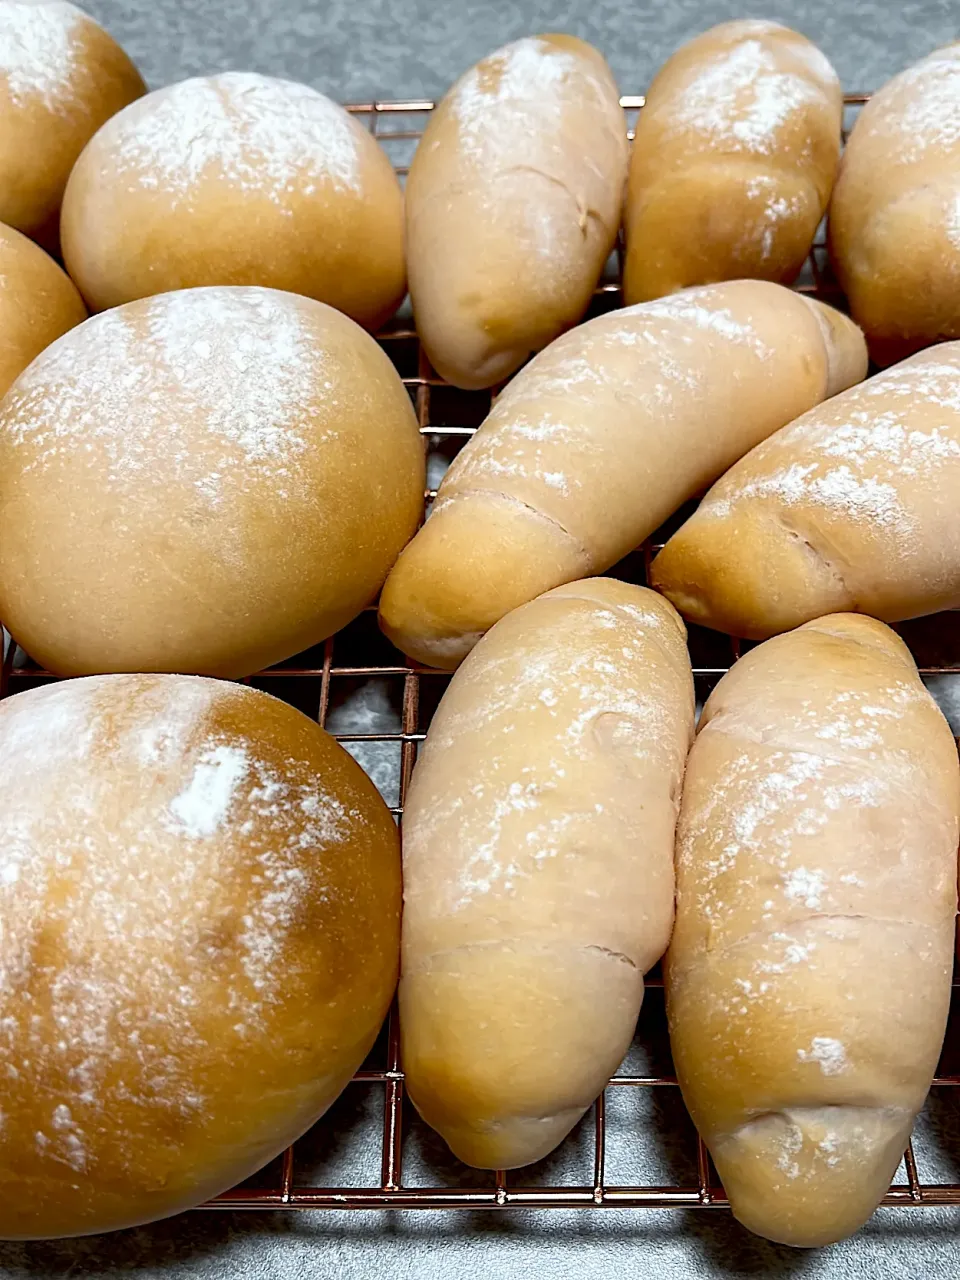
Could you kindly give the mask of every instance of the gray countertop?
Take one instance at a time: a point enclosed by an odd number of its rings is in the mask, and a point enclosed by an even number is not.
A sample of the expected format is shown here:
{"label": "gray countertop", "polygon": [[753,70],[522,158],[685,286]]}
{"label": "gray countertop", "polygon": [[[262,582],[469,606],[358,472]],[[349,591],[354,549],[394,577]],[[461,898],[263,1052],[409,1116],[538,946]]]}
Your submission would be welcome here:
{"label": "gray countertop", "polygon": [[[824,1251],[797,1253],[752,1238],[725,1214],[660,1211],[461,1213],[194,1214],[120,1235],[52,1243],[0,1244],[0,1277],[131,1277],[161,1280],[220,1280],[225,1277],[375,1280],[491,1275],[501,1280],[534,1275],[549,1280],[606,1280],[613,1277],[788,1276],[801,1278],[954,1277],[960,1272],[960,1210],[882,1210],[856,1238]],[[438,96],[470,63],[511,38],[541,30],[566,30],[592,41],[608,56],[624,92],[641,92],[658,66],[677,45],[717,21],[746,16],[775,18],[791,24],[821,44],[849,90],[869,90],[935,46],[960,37],[960,8],[952,0],[770,0],[762,7],[723,0],[678,0],[644,5],[623,0],[498,0],[469,7],[459,0],[123,0],[86,0],[86,5],[123,43],[154,87],[191,74],[247,68],[309,82],[339,101]],[[952,1094],[927,1118],[921,1144],[943,1178],[960,1180],[960,1106],[953,1106]],[[363,1150],[363,1128],[378,1125],[370,1102],[350,1091],[329,1117],[329,1131]],[[624,1116],[621,1136],[626,1148],[657,1130]],[[414,1132],[411,1141],[427,1146],[430,1138]],[[654,1166],[664,1153],[648,1152]],[[558,1159],[575,1161],[573,1149]],[[416,1150],[407,1165],[417,1170]]]}

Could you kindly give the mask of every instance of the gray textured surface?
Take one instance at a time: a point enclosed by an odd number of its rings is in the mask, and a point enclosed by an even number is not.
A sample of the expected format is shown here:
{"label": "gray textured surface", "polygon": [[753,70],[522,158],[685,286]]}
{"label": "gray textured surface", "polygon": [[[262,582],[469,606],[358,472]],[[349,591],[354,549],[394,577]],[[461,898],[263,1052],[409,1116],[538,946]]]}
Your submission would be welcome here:
{"label": "gray textured surface", "polygon": [[249,69],[310,82],[338,100],[364,100],[374,95],[409,97],[436,96],[467,66],[506,40],[541,30],[564,30],[590,40],[607,56],[624,92],[640,92],[662,61],[679,44],[715,22],[747,16],[775,18],[791,24],[820,43],[849,89],[872,88],[936,45],[960,37],[960,11],[955,0],[769,0],[761,5],[729,0],[656,0],[644,4],[621,0],[494,0],[472,6],[461,0],[88,0],[84,6],[112,28],[154,86],[188,75],[226,69]]}
{"label": "gray textured surface", "polygon": [[[158,1280],[219,1280],[226,1277],[368,1280],[493,1275],[499,1280],[535,1275],[546,1280],[768,1276],[808,1278],[955,1277],[960,1269],[960,1211],[881,1212],[854,1240],[817,1253],[793,1253],[747,1236],[727,1215],[647,1212],[472,1214],[193,1215],[114,1237],[48,1244],[0,1245],[0,1275],[7,1277],[149,1277]],[[544,29],[567,30],[591,40],[609,57],[624,92],[641,92],[656,68],[675,46],[716,21],[743,16],[779,17],[820,42],[848,89],[871,88],[938,44],[960,36],[960,11],[955,0],[892,4],[877,0],[771,0],[761,8],[716,0],[683,0],[644,6],[621,0],[529,0],[472,7],[450,0],[328,0],[87,0],[87,6],[124,43],[153,86],[196,73],[232,68],[258,70],[310,82],[341,101],[436,95],[479,56],[514,36]],[[612,1104],[609,1177],[623,1182],[653,1175],[690,1178],[690,1144],[668,1102],[647,1097]],[[354,1085],[306,1147],[315,1171],[373,1181],[379,1096]],[[924,1120],[917,1144],[924,1176],[960,1179],[960,1108],[951,1095],[934,1105]],[[412,1179],[455,1177],[437,1141],[414,1123],[407,1142],[407,1170]],[[361,712],[335,707],[332,724],[356,729],[392,727],[397,712],[373,689]],[[585,1146],[574,1141],[552,1162],[551,1177],[584,1178]],[[396,762],[365,760],[380,783],[389,788]]]}

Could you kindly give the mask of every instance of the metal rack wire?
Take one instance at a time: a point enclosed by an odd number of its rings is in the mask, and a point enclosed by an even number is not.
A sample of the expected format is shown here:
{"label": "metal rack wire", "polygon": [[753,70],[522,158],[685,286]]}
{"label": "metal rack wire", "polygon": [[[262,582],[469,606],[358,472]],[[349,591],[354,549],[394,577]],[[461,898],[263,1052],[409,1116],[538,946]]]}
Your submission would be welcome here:
{"label": "metal rack wire", "polygon": [[[728,1204],[702,1141],[695,1139],[695,1181],[658,1185],[615,1185],[607,1182],[608,1091],[677,1090],[672,1073],[616,1075],[584,1123],[592,1151],[592,1176],[572,1185],[525,1185],[525,1172],[490,1174],[487,1182],[463,1168],[459,1186],[411,1186],[404,1180],[404,1139],[411,1105],[405,1101],[396,1013],[391,1014],[379,1050],[355,1077],[350,1089],[383,1089],[383,1109],[379,1132],[379,1179],[376,1186],[316,1185],[298,1179],[296,1144],[271,1166],[266,1185],[252,1182],[225,1193],[203,1208],[226,1210],[387,1208],[391,1209],[628,1208],[727,1208]],[[399,793],[390,809],[399,819],[418,746],[447,677],[410,662],[379,635],[372,609],[317,649],[250,678],[253,684],[295,704],[326,725],[339,688],[362,680],[381,680],[393,688],[400,727],[385,733],[333,732],[344,745],[391,744],[399,756]],[[460,392],[444,383],[428,365],[411,324],[400,319],[379,337],[411,394],[429,453],[448,460],[474,431],[490,405],[490,392]],[[433,104],[427,101],[377,102],[349,107],[387,148],[401,177]],[[904,633],[925,675],[960,673],[960,627],[951,630],[944,617]],[[926,1180],[911,1143],[903,1157],[904,1178],[892,1186],[883,1203],[897,1206],[960,1205],[960,1183]],[[698,691],[704,695],[739,656],[740,642],[691,628],[691,654]],[[29,662],[15,664],[12,648],[0,668],[0,699],[52,677]],[[797,288],[824,298],[835,298],[821,235]],[[650,558],[664,539],[658,535],[611,572],[630,581],[644,582]],[[620,305],[619,282],[612,278],[601,284],[594,301],[595,313]],[[939,1091],[960,1087],[960,1076],[942,1068],[933,1085]],[[643,104],[642,96],[622,98],[630,124]],[[960,999],[955,981],[951,1026],[960,1031]],[[846,96],[848,112],[855,111],[867,98],[863,93]],[[656,974],[647,980],[648,988],[663,986]]]}

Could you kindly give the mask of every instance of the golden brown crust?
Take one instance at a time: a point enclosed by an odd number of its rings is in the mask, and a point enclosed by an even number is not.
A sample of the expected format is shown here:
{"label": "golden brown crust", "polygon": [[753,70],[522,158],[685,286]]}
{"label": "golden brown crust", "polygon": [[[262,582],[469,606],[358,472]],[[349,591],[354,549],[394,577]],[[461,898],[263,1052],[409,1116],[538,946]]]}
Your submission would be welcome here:
{"label": "golden brown crust", "polygon": [[20,51],[0,75],[0,221],[19,229],[52,251],[57,249],[60,204],[70,171],[86,143],[106,120],[147,91],[140,74],[119,45],[89,15],[61,0],[5,0],[0,20],[6,47]]}
{"label": "golden brown crust", "polygon": [[627,165],[625,123],[613,77],[601,54],[575,37],[548,34],[519,40],[484,59],[459,79],[433,113],[413,159],[406,190],[408,259],[411,295],[418,331],[431,362],[447,380],[460,387],[486,387],[500,381],[582,316],[617,236]]}
{"label": "golden brown crust", "polygon": [[339,106],[307,86],[256,74],[234,72],[188,80],[153,92],[111,121],[87,147],[72,173],[64,200],[62,235],[66,265],[94,311],[172,289],[209,285],[258,285],[300,293],[330,304],[372,330],[388,319],[404,296],[403,195],[387,155],[369,132]]}
{"label": "golden brown crust", "polygon": [[758,640],[835,610],[857,610],[891,622],[960,606],[960,548],[953,497],[960,482],[960,402],[956,391],[960,370],[960,342],[926,350],[815,408],[756,447],[722,477],[652,563],[652,581],[690,621]]}
{"label": "golden brown crust", "polygon": [[0,617],[32,657],[65,675],[114,670],[172,670],[238,677],[295,654],[340,628],[371,601],[421,515],[424,478],[423,447],[409,398],[389,359],[370,336],[345,316],[313,300],[272,290],[213,288],[168,293],[96,316],[49,348],[20,379],[0,412]]}
{"label": "golden brown crust", "polygon": [[652,82],[639,118],[632,152],[625,220],[627,243],[623,297],[628,303],[641,302],[688,286],[740,278],[760,278],[788,285],[800,271],[828,202],[839,160],[843,102],[840,84],[829,62],[812,43],[794,31],[769,21],[738,21],[720,24],[684,45],[667,62]]}
{"label": "golden brown crust", "polygon": [[395,824],[369,778],[326,733],[294,709],[251,688],[177,676],[108,676],[48,685],[5,701],[0,708],[0,750],[18,766],[0,776],[0,893],[4,923],[0,952],[0,1044],[4,1141],[0,1158],[0,1237],[19,1238],[81,1234],[115,1229],[177,1213],[248,1176],[302,1132],[330,1105],[369,1050],[389,1005],[397,973],[400,902],[399,846]]}
{"label": "golden brown crust", "polygon": [[953,959],[960,779],[955,742],[902,642],[879,622],[853,615],[832,615],[752,649],[721,681],[708,701],[687,766],[677,839],[677,919],[665,966],[671,1045],[683,1096],[716,1164],[736,1216],[753,1231],[787,1244],[816,1247],[848,1236],[866,1220],[888,1187],[936,1067],[947,1015]]}
{"label": "golden brown crust", "polygon": [[615,1070],[631,1040],[643,992],[643,975],[661,955],[670,934],[673,897],[673,833],[683,764],[693,730],[693,687],[684,629],[674,610],[647,589],[605,579],[588,579],[549,592],[504,617],[467,658],[445,693],[414,772],[404,816],[404,924],[400,1001],[406,1083],[415,1105],[462,1159],[481,1168],[516,1167],[542,1158],[568,1133]]}
{"label": "golden brown crust", "polygon": [[960,137],[953,125],[960,88],[960,42],[938,50],[889,81],[863,108],[846,146],[830,210],[829,233],[831,259],[854,316],[866,331],[873,359],[882,365],[894,363],[927,345],[960,336]]}
{"label": "golden brown crust", "polygon": [[46,253],[26,237],[13,229],[0,224],[0,399],[31,361],[57,338],[86,318],[86,311],[79,293],[66,275]]}
{"label": "golden brown crust", "polygon": [[509,610],[554,585],[609,568],[757,442],[824,397],[866,373],[866,350],[861,333],[847,318],[821,304],[767,282],[739,281],[690,291],[593,319],[555,341],[511,382],[443,478],[433,513],[401,556],[385,584],[380,603],[381,626],[399,648],[426,664],[454,668],[483,632]]}

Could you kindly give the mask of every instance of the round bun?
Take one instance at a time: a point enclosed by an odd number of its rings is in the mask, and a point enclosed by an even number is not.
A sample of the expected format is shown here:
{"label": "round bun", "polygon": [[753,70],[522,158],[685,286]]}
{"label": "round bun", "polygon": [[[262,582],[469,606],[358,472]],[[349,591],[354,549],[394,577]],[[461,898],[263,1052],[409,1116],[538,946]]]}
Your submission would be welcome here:
{"label": "round bun", "polygon": [[38,246],[19,232],[0,224],[0,398],[33,359],[57,338],[86,318],[86,310],[77,289],[56,263]]}
{"label": "round bun", "polygon": [[0,0],[0,220],[21,230],[49,248],[56,248],[59,210],[66,183],[77,157],[98,128],[111,116],[145,92],[146,87],[135,66],[115,41],[89,16],[63,0]]}
{"label": "round bun", "polygon": [[284,703],[246,687],[188,676],[101,676],[37,688],[0,703],[0,754],[18,765],[0,774],[0,908],[4,924],[0,957],[0,1059],[3,1063],[4,1140],[0,1152],[0,1238],[38,1238],[99,1232],[151,1221],[195,1205],[245,1178],[285,1148],[327,1109],[366,1057],[387,1011],[397,978],[401,892],[398,832],[388,810],[357,763],[315,723]]}
{"label": "round bun", "polygon": [[371,329],[393,314],[405,292],[402,192],[388,157],[370,133],[337,104],[305,85],[250,73],[231,72],[188,80],[152,93],[111,120],[89,144],[75,167],[65,195],[61,232],[66,266],[94,311],[164,291],[200,285],[260,285],[296,292],[327,302]]}
{"label": "round bun", "polygon": [[72,675],[114,671],[176,671],[238,677],[291,656],[339,629],[373,599],[421,515],[424,480],[423,449],[410,399],[392,364],[373,339],[350,319],[314,300],[272,290],[222,287],[168,293],[95,316],[54,343],[23,373],[0,407],[0,619],[30,655],[56,672]]}

